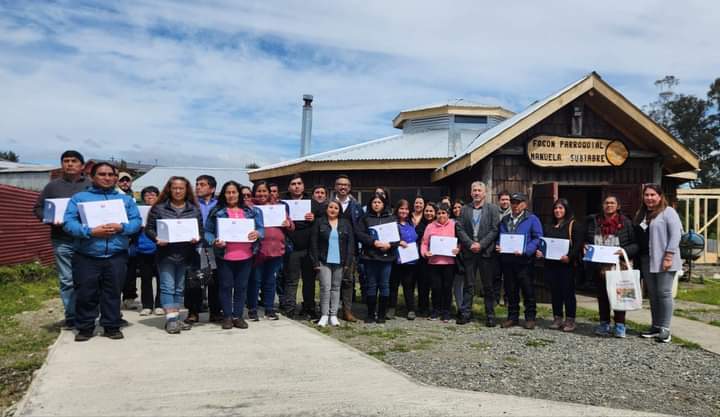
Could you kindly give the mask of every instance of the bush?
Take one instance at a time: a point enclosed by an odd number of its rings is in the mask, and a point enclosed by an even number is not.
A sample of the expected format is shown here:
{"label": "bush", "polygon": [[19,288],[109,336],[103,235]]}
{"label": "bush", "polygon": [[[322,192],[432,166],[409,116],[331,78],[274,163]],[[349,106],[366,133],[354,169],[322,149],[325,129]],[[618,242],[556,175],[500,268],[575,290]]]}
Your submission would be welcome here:
{"label": "bush", "polygon": [[38,261],[33,263],[21,264],[9,266],[0,266],[0,285],[10,283],[36,282],[54,278],[56,274],[55,268],[43,266]]}

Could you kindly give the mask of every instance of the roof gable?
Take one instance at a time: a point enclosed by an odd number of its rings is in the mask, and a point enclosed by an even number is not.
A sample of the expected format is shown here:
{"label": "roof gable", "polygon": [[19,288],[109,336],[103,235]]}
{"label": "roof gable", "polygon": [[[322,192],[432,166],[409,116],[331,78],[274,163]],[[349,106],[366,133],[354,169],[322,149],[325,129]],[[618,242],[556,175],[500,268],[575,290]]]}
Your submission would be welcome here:
{"label": "roof gable", "polygon": [[677,165],[677,171],[684,171],[699,168],[699,159],[693,152],[657,124],[618,92],[602,80],[599,75],[593,72],[550,96],[531,105],[523,111],[504,121],[475,138],[459,155],[445,163],[432,174],[432,180],[437,181],[474,165],[557,111],[586,93],[596,98],[596,105],[600,112],[607,115],[608,121],[614,125],[626,123],[631,128],[622,130],[627,136],[639,140],[655,140],[665,153],[673,155],[675,161],[668,161],[669,165]]}

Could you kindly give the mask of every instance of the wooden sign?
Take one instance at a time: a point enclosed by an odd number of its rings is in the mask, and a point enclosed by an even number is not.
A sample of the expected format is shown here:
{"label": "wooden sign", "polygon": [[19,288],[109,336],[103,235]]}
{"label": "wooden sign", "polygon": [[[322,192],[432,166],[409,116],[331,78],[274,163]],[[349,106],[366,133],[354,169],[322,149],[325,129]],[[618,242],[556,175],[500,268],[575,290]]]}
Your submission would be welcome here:
{"label": "wooden sign", "polygon": [[588,138],[561,137],[557,136],[542,135],[529,140],[527,144],[527,156],[533,164],[542,167],[593,166],[597,167],[606,166],[620,166],[628,159],[628,151],[625,145],[619,140],[615,140]]}

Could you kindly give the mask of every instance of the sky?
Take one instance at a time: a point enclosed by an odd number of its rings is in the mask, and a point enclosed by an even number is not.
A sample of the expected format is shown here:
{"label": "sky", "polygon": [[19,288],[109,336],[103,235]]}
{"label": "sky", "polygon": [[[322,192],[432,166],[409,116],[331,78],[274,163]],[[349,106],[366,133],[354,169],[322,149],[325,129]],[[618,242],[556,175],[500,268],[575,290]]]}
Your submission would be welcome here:
{"label": "sky", "polygon": [[241,167],[251,162],[263,165],[299,156],[302,94],[314,94],[312,152],[319,152],[394,134],[391,120],[400,110],[461,98],[518,111],[594,71],[641,108],[658,95],[654,81],[670,74],[680,79],[676,92],[704,96],[711,81],[719,76],[720,1],[630,1],[582,2],[561,0],[496,2],[484,1],[233,1],[60,1],[0,0],[0,150],[13,150],[25,162],[56,164],[63,149],[78,149],[88,158],[115,159],[162,165]]}

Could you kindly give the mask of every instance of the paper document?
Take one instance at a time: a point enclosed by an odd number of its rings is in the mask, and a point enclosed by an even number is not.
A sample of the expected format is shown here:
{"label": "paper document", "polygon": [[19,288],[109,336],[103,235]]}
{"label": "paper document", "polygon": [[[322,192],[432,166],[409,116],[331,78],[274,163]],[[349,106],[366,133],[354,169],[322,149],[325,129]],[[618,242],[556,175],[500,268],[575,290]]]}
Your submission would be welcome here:
{"label": "paper document", "polygon": [[83,225],[92,228],[105,224],[116,223],[120,224],[129,222],[125,208],[123,199],[114,199],[110,200],[106,200],[78,203],[78,209]]}
{"label": "paper document", "polygon": [[45,199],[43,214],[43,223],[62,223],[64,218],[64,214],[68,204],[70,198],[53,198],[49,199]]}
{"label": "paper document", "polygon": [[606,263],[615,264],[619,259],[619,255],[615,254],[622,249],[619,246],[614,246],[588,245],[588,248],[585,255],[583,259],[585,261],[596,263]]}
{"label": "paper document", "polygon": [[525,245],[525,234],[520,234],[504,233],[500,235],[499,245],[501,249],[500,253],[510,254],[514,254],[516,252],[524,253]]}
{"label": "paper document", "polygon": [[274,205],[260,205],[254,206],[262,211],[263,215],[263,221],[264,227],[281,227],[283,222],[287,218],[285,206],[281,204]]}
{"label": "paper document", "polygon": [[569,252],[570,242],[568,239],[550,238],[542,237],[541,239],[545,242],[544,258],[551,260],[559,260],[563,256],[567,256]]}
{"label": "paper document", "polygon": [[296,221],[305,221],[305,215],[311,211],[311,200],[307,199],[301,199],[299,200],[283,200],[283,202],[287,203],[289,207],[290,215],[291,220]]}
{"label": "paper document", "polygon": [[418,260],[419,258],[419,253],[418,249],[417,244],[413,242],[414,243],[408,243],[408,246],[405,248],[398,246],[397,250],[398,250],[399,259],[401,264],[403,264]]}
{"label": "paper document", "polygon": [[248,237],[249,233],[256,229],[254,219],[217,218],[217,239],[227,242],[251,242]]}
{"label": "paper document", "polygon": [[137,207],[140,213],[140,215],[142,219],[142,226],[145,227],[147,223],[149,213],[152,206],[144,205],[138,205]]}
{"label": "paper document", "polygon": [[157,236],[158,240],[163,240],[171,243],[182,242],[189,242],[195,239],[199,240],[199,232],[197,219],[161,219],[157,220]]}
{"label": "paper document", "polygon": [[440,255],[445,256],[455,257],[456,256],[452,251],[457,248],[457,238],[453,237],[445,236],[431,236],[430,241],[429,250],[432,254],[434,256]]}
{"label": "paper document", "polygon": [[391,243],[394,242],[399,242],[400,238],[398,226],[396,222],[387,223],[369,227],[376,232],[378,241]]}

